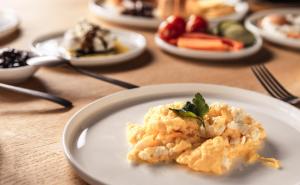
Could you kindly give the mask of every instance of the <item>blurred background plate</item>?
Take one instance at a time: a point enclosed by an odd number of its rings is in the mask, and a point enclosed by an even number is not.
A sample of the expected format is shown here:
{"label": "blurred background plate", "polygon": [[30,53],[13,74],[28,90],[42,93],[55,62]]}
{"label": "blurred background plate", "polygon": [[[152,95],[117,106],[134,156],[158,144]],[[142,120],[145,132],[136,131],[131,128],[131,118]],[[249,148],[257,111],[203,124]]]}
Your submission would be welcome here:
{"label": "blurred background plate", "polygon": [[170,44],[161,39],[157,34],[155,37],[155,42],[160,48],[169,53],[175,55],[188,58],[201,59],[207,60],[224,61],[235,60],[247,57],[252,55],[256,53],[261,49],[262,45],[262,40],[260,36],[254,33],[256,41],[254,45],[240,50],[238,51],[226,52],[218,51],[214,51],[196,50],[184,48],[180,48]]}
{"label": "blurred background plate", "polygon": [[104,0],[91,0],[89,4],[89,7],[90,11],[100,18],[108,22],[111,22],[117,24],[131,26],[135,27],[148,28],[156,29],[159,25],[161,21],[161,20],[155,17],[153,18],[138,17],[127,15],[123,15],[118,13],[115,7],[111,5],[107,5]]}
{"label": "blurred background plate", "polygon": [[265,39],[271,42],[281,45],[298,49],[300,49],[300,39],[293,39],[286,37],[279,37],[276,35],[270,33],[262,29],[257,26],[257,21],[264,17],[264,16],[275,13],[282,14],[300,14],[300,8],[286,8],[282,9],[275,9],[260,11],[256,13],[253,14],[246,19],[245,24],[246,28],[250,30],[255,33],[259,34],[260,35]]}
{"label": "blurred background plate", "polygon": [[0,39],[3,38],[12,33],[18,29],[20,20],[13,10],[0,10]]}
{"label": "blurred background plate", "polygon": [[[112,5],[105,3],[105,0],[91,0],[89,4],[89,7],[90,11],[100,18],[108,22],[116,23],[117,24],[136,27],[157,29],[159,25],[162,20],[159,17],[155,16],[152,18],[139,17],[127,15],[123,15],[118,12],[116,8]],[[212,24],[216,24],[221,21],[230,19],[231,20],[238,20],[238,21],[244,18],[247,13],[249,9],[249,4],[246,2],[238,0],[224,0],[224,3],[229,5],[234,6],[235,11],[236,12],[229,15],[223,16],[216,18],[210,20],[209,22]],[[155,12],[154,15],[156,14]]]}

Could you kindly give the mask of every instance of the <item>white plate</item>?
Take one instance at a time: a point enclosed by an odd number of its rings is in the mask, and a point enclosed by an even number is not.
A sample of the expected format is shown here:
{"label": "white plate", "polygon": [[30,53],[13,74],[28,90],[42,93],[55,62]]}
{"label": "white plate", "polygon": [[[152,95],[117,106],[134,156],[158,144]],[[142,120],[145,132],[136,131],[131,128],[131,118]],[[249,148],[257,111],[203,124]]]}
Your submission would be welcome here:
{"label": "white plate", "polygon": [[286,37],[282,36],[282,37],[275,35],[260,28],[256,25],[257,21],[264,17],[264,16],[275,13],[286,14],[292,13],[296,14],[300,14],[300,8],[287,8],[283,9],[276,9],[261,11],[254,14],[253,14],[246,19],[245,24],[246,28],[256,33],[261,35],[262,37],[271,42],[281,45],[289,47],[294,47],[292,48],[300,49],[300,39],[293,39]]}
{"label": "white plate", "polygon": [[[115,34],[120,42],[129,49],[128,51],[120,54],[105,56],[98,56],[78,57],[74,57],[70,60],[72,64],[78,66],[103,66],[112,65],[120,63],[126,62],[142,54],[146,47],[146,39],[140,34],[132,32],[121,30],[117,30],[115,29],[110,31]],[[50,55],[57,56],[61,55],[59,47],[61,40],[63,36],[63,31],[58,33],[54,33],[50,34],[40,37],[33,41],[31,49],[34,52],[39,55]]]}
{"label": "white plate", "polygon": [[[165,85],[148,86],[120,92],[100,99],[83,108],[72,117],[65,127],[63,135],[63,146],[66,157],[70,163],[81,177],[91,184],[128,185],[160,185],[164,184],[181,185],[192,185],[196,184],[207,185],[266,185],[295,185],[300,183],[300,178],[299,174],[300,168],[300,148],[300,111],[297,109],[285,103],[270,97],[250,91],[234,88],[222,86],[203,84],[171,84]],[[142,123],[143,117],[149,108],[157,105],[169,103],[176,101],[183,101],[190,100],[196,92],[201,92],[209,103],[217,101],[225,102],[231,105],[243,108],[256,119],[261,122],[266,130],[268,136],[264,150],[262,151],[264,155],[277,157],[281,162],[283,167],[281,170],[271,169],[257,164],[236,172],[233,174],[225,176],[211,176],[192,172],[180,166],[174,165],[149,165],[145,164],[137,165],[131,165],[127,160],[127,153],[129,149],[126,139],[126,127],[128,122]]]}
{"label": "white plate", "polygon": [[180,48],[170,44],[161,39],[157,34],[155,37],[155,42],[160,48],[169,53],[183,57],[198,59],[210,60],[221,61],[225,61],[238,59],[247,57],[252,55],[256,53],[261,49],[262,45],[262,41],[261,37],[254,33],[256,41],[254,45],[238,51],[228,52],[216,51],[212,51],[196,50],[184,48]]}
{"label": "white plate", "polygon": [[89,4],[89,7],[90,11],[100,18],[108,22],[116,23],[117,24],[131,26],[145,28],[154,28],[154,29],[158,27],[161,21],[161,20],[155,17],[154,18],[150,18],[138,17],[127,15],[122,15],[117,12],[116,8],[113,7],[104,3],[104,0],[91,0]]}
{"label": "white plate", "polygon": [[[91,12],[92,12],[100,18],[106,21],[122,25],[123,25],[146,28],[150,28],[157,29],[161,21],[161,19],[156,17],[152,18],[148,18],[138,17],[127,15],[120,15],[116,8],[111,5],[104,4],[104,0],[91,0],[89,4],[89,8]],[[228,4],[235,6],[235,9],[236,13],[231,14],[227,16],[225,16],[211,20],[210,23],[215,24],[221,21],[230,19],[233,20],[240,20],[245,16],[249,9],[249,6],[247,2],[243,2],[239,0],[225,0],[225,3]]]}
{"label": "white plate", "polygon": [[19,19],[17,15],[11,10],[0,10],[0,38],[2,38],[12,33],[16,30],[18,29],[19,23]]}

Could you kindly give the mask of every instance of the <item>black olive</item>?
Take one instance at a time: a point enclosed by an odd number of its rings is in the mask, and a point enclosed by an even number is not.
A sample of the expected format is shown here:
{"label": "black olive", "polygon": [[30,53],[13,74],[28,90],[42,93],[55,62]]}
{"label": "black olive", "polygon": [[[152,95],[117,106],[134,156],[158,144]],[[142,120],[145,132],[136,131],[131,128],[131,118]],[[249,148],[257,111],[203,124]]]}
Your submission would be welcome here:
{"label": "black olive", "polygon": [[18,67],[25,66],[27,65],[26,61],[31,57],[30,53],[26,51],[24,51],[13,49],[5,48],[7,49],[2,49],[0,52],[0,68],[13,68]]}

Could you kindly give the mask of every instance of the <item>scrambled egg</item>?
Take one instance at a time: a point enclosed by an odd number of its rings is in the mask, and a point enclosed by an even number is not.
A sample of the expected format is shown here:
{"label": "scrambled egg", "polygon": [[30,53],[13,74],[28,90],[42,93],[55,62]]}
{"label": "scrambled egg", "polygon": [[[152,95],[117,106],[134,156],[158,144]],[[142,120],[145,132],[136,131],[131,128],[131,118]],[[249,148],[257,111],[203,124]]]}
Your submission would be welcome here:
{"label": "scrambled egg", "polygon": [[261,148],[266,135],[265,131],[261,125],[242,110],[238,108],[231,107],[225,104],[217,103],[210,105],[209,111],[204,117],[204,121],[205,127],[199,125],[196,119],[192,118],[181,117],[168,108],[170,107],[179,109],[183,107],[184,103],[173,103],[175,104],[163,105],[151,108],[144,117],[144,125],[134,124],[129,124],[127,130],[127,136],[129,143],[133,146],[128,155],[128,160],[135,162],[157,163],[166,162],[171,162],[175,161],[192,169],[192,170],[216,174],[223,174],[229,171],[237,161],[243,161],[248,164],[259,161],[268,166],[275,168],[280,168],[279,160],[262,157],[256,152]]}

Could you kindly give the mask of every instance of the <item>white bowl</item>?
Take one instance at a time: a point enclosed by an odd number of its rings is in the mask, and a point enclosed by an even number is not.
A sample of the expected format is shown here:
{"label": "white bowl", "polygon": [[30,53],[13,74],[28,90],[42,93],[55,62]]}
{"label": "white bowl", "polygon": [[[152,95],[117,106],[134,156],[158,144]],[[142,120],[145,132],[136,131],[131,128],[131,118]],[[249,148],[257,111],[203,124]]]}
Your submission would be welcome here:
{"label": "white bowl", "polygon": [[260,36],[256,34],[254,34],[256,41],[254,45],[244,49],[242,49],[238,51],[227,52],[215,51],[211,51],[197,50],[184,48],[180,48],[176,46],[170,44],[161,39],[157,34],[155,37],[155,42],[160,48],[169,53],[179,56],[188,58],[199,59],[209,60],[222,61],[234,60],[244,58],[252,55],[256,53],[261,49],[262,45],[262,40]]}
{"label": "white bowl", "polygon": [[287,8],[283,9],[276,9],[261,11],[254,14],[250,16],[246,19],[245,24],[246,28],[253,32],[254,32],[260,35],[265,39],[276,44],[282,45],[284,46],[291,47],[296,49],[300,49],[300,39],[294,39],[282,36],[282,37],[279,36],[266,31],[258,27],[256,24],[257,21],[267,15],[275,13],[283,14],[287,14],[291,13],[300,14],[300,8]]}
{"label": "white bowl", "polygon": [[8,68],[0,69],[0,82],[12,84],[20,83],[25,81],[31,77],[36,71],[39,68],[35,66],[31,66],[27,65],[28,66],[24,66],[12,68]]}

